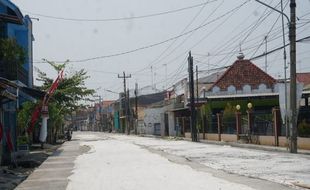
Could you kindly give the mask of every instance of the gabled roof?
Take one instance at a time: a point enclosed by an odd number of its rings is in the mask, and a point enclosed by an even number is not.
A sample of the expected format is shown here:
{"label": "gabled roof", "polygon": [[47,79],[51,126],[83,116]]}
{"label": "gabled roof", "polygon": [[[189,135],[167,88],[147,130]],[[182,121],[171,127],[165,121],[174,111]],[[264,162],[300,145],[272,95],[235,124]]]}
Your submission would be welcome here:
{"label": "gabled roof", "polygon": [[297,73],[296,76],[297,81],[304,84],[304,86],[306,86],[310,84],[310,74],[309,72],[307,73]]}
{"label": "gabled roof", "polygon": [[272,88],[273,86],[276,82],[276,80],[251,62],[250,60],[242,59],[237,59],[230,68],[226,70],[224,74],[207,90],[210,90],[215,86],[219,87],[222,90],[227,90],[227,88],[231,85],[235,86],[236,90],[242,90],[243,85],[250,85],[252,89],[257,89],[260,84],[265,84],[268,88]]}
{"label": "gabled roof", "polygon": [[[138,105],[141,106],[145,106],[153,104],[164,100],[166,96],[166,91],[161,92],[152,94],[144,95],[138,97]],[[131,100],[134,100],[134,98],[131,98]]]}
{"label": "gabled roof", "polygon": [[102,106],[105,108],[109,107],[109,106],[115,102],[115,100],[105,100],[102,102]]}
{"label": "gabled roof", "polygon": [[225,72],[229,67],[225,68],[227,67],[224,68],[221,70],[217,72],[212,73],[207,76],[199,78],[199,83],[208,84],[212,84],[218,80]]}

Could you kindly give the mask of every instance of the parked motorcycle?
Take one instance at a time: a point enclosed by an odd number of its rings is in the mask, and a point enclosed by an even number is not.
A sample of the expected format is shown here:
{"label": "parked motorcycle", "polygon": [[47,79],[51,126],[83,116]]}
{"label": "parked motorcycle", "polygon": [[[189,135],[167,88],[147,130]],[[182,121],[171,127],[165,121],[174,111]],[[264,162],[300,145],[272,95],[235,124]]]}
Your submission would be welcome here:
{"label": "parked motorcycle", "polygon": [[70,129],[68,129],[65,135],[67,140],[70,141],[72,138],[72,133]]}

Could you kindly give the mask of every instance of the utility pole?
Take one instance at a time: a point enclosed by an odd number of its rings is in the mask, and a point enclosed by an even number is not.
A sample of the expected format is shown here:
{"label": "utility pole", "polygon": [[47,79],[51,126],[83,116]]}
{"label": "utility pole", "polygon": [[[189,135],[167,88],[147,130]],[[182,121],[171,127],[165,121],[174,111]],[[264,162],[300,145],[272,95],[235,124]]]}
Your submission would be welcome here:
{"label": "utility pole", "polygon": [[[285,109],[287,113],[288,101],[287,94],[287,71],[286,73],[287,68],[286,61],[287,57],[286,52],[285,32],[284,25],[284,16],[283,14],[281,15],[282,27],[282,33],[283,49],[283,53],[284,71],[284,78],[285,102]],[[286,135],[287,144],[289,144],[289,134],[288,119],[287,114],[285,114],[283,124],[284,122],[285,127]],[[284,8],[283,7],[283,0],[281,0],[281,12],[283,12]]]}
{"label": "utility pole", "polygon": [[265,43],[265,73],[267,73],[267,69],[268,65],[267,60],[267,36],[264,37]]}
{"label": "utility pole", "polygon": [[[190,106],[191,116],[191,120],[190,124],[192,140],[193,142],[197,142],[198,141],[197,136],[196,119],[195,101],[194,90],[194,84],[193,67],[193,57],[191,56],[191,52],[189,52],[188,63],[189,81],[190,100]],[[186,96],[185,98],[187,98]]]}
{"label": "utility pole", "polygon": [[126,111],[127,115],[126,113],[127,117],[126,115],[127,127],[127,135],[130,135],[130,131],[132,120],[131,106],[130,102],[129,87],[127,90],[127,109]]}
{"label": "utility pole", "polygon": [[131,78],[131,74],[127,75],[125,74],[125,70],[123,73],[123,76],[122,76],[118,74],[118,78],[122,78],[123,80],[124,90],[124,94],[125,110],[125,121],[126,119],[125,125],[127,126],[125,126],[128,136],[129,134],[129,130],[130,132],[128,122],[128,106],[127,99],[126,84],[126,80],[127,78]]}
{"label": "utility pole", "polygon": [[289,138],[290,136],[289,143],[289,148],[291,153],[297,153],[297,101],[296,96],[297,98],[296,85],[296,0],[290,0],[290,19],[287,15],[271,6],[259,0],[254,0],[257,2],[283,15],[287,20],[289,24],[289,29],[290,51],[290,104],[289,123],[290,131]]}
{"label": "utility pole", "polygon": [[197,104],[199,100],[199,89],[198,74],[198,65],[196,65],[196,100]]}
{"label": "utility pole", "polygon": [[[196,65],[196,100],[197,104],[196,111],[196,123],[199,123],[197,122],[198,120],[198,113],[197,115],[198,111],[199,93],[199,88],[198,73],[198,65]],[[198,133],[197,137],[197,141],[199,141],[199,132],[200,134],[199,129],[197,126],[196,130],[197,128],[197,135]]]}
{"label": "utility pole", "polygon": [[163,64],[164,67],[165,65],[165,88],[166,90],[168,88],[167,81],[168,83],[167,78],[167,64]]}
{"label": "utility pole", "polygon": [[102,107],[102,100],[101,102],[102,98],[101,100],[101,95],[99,95],[99,122],[98,131],[101,131],[103,127],[102,124],[103,126],[103,122]]}
{"label": "utility pole", "polygon": [[135,135],[137,135],[138,120],[138,85],[136,82],[135,87],[135,93],[134,91],[135,95]]}
{"label": "utility pole", "polygon": [[151,82],[152,90],[154,87],[154,79],[153,70],[153,66],[151,66]]}
{"label": "utility pole", "polygon": [[297,94],[296,89],[296,2],[295,0],[291,0],[290,3],[290,23],[289,28],[290,48],[290,93],[291,113],[291,119],[290,126],[291,124],[290,131],[290,152],[293,153],[297,153],[297,103],[296,98]]}

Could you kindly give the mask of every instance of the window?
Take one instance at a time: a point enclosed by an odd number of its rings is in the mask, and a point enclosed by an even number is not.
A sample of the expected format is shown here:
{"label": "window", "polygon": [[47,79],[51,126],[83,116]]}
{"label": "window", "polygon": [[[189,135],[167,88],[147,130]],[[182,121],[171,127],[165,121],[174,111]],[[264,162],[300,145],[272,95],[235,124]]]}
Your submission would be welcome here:
{"label": "window", "polygon": [[232,85],[230,85],[227,89],[228,93],[232,94],[236,93],[236,87]]}
{"label": "window", "polygon": [[251,93],[251,86],[247,84],[248,85],[245,85],[242,87],[243,93]]}
{"label": "window", "polygon": [[261,91],[266,91],[267,90],[267,86],[265,84],[261,84],[258,86],[258,90]]}
{"label": "window", "polygon": [[216,93],[220,92],[220,88],[216,86],[215,85],[212,89],[213,94],[214,93]]}

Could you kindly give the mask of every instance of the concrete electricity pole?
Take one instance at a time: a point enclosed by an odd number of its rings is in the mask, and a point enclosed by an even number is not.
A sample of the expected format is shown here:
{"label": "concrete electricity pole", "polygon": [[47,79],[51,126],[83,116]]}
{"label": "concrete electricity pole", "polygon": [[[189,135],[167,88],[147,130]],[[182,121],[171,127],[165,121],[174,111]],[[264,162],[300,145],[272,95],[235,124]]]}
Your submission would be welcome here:
{"label": "concrete electricity pole", "polygon": [[199,88],[198,73],[198,65],[196,65],[196,101],[198,104],[199,100]]}
{"label": "concrete electricity pole", "polygon": [[135,86],[135,92],[134,90],[135,98],[135,135],[137,135],[138,120],[138,83],[136,83]]}
{"label": "concrete electricity pole", "polygon": [[271,6],[259,0],[254,0],[257,2],[283,15],[287,20],[289,24],[289,29],[290,51],[290,101],[289,122],[290,131],[289,144],[289,148],[291,153],[297,153],[297,101],[296,96],[297,98],[296,77],[296,0],[290,0],[290,19],[287,15]]}
{"label": "concrete electricity pole", "polygon": [[295,0],[291,0],[290,3],[290,20],[289,29],[290,49],[290,106],[291,110],[290,133],[290,152],[293,153],[297,153],[297,105],[297,100],[296,99],[297,95],[296,89],[297,91],[296,84],[296,2]]}
{"label": "concrete electricity pole", "polygon": [[[189,81],[189,86],[190,98],[190,102],[191,120],[190,124],[191,130],[191,134],[193,143],[198,141],[197,135],[196,120],[195,100],[194,89],[194,88],[193,63],[193,57],[191,56],[191,52],[189,52],[188,63]],[[187,98],[186,96],[185,98]]]}
{"label": "concrete electricity pole", "polygon": [[122,78],[123,80],[124,90],[124,94],[125,110],[125,121],[126,119],[125,125],[127,126],[125,126],[127,134],[129,135],[129,131],[130,133],[128,118],[129,120],[128,115],[128,108],[129,106],[127,100],[126,84],[126,79],[129,78],[131,78],[131,73],[130,75],[126,75],[124,71],[123,74],[123,76],[122,76],[118,74],[118,78]]}

